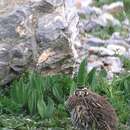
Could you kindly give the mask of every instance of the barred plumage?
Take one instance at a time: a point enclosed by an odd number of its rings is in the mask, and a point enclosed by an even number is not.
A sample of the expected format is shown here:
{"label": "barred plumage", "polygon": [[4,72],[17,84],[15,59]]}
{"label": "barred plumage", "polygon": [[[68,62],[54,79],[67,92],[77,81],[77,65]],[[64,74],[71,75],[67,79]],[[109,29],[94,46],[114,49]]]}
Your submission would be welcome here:
{"label": "barred plumage", "polygon": [[74,94],[70,96],[66,102],[66,106],[69,111],[71,115],[71,119],[73,124],[77,129],[84,130],[94,130],[92,129],[94,126],[95,130],[118,130],[116,129],[117,125],[117,119],[115,111],[111,105],[110,104],[105,97],[99,95],[85,88],[86,89],[80,89],[76,90]]}

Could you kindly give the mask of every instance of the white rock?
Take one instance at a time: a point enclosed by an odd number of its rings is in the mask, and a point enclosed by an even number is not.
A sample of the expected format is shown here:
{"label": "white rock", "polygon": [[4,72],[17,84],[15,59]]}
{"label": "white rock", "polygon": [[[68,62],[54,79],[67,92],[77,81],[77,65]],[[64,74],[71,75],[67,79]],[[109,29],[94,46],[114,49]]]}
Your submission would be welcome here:
{"label": "white rock", "polygon": [[43,0],[29,0],[32,2],[41,2]]}
{"label": "white rock", "polygon": [[93,13],[94,11],[96,15],[101,15],[103,13],[101,9],[96,7],[92,7]]}
{"label": "white rock", "polygon": [[94,54],[98,54],[100,56],[111,56],[115,55],[115,52],[112,50],[110,50],[104,47],[91,47],[87,50],[91,53]]}
{"label": "white rock", "polygon": [[72,7],[76,5],[76,4],[80,4],[81,8],[84,7],[86,7],[93,3],[93,0],[66,0],[65,3],[66,1],[66,5]]}
{"label": "white rock", "polygon": [[107,57],[103,59],[103,62],[108,65],[107,69],[112,72],[115,73],[120,73],[122,70],[122,63],[120,59],[121,58],[115,57]]}
{"label": "white rock", "polygon": [[113,72],[109,71],[107,73],[107,78],[108,80],[112,80],[114,75]]}
{"label": "white rock", "polygon": [[87,66],[87,68],[88,72],[92,70],[94,68],[101,68],[102,65],[103,67],[103,63],[100,61],[92,61],[94,62],[89,62]]}
{"label": "white rock", "polygon": [[82,7],[86,7],[92,4],[94,0],[80,0],[81,2]]}
{"label": "white rock", "polygon": [[122,24],[128,26],[130,25],[130,22],[128,18],[126,17],[124,21],[123,20]]}
{"label": "white rock", "polygon": [[97,18],[99,19],[95,19],[95,23],[96,22],[101,25],[105,27],[105,26],[109,25],[116,26],[121,26],[121,25],[120,21],[115,18],[110,14],[109,13],[105,13],[101,15]]}
{"label": "white rock", "polygon": [[114,32],[111,37],[111,39],[122,39],[121,35],[120,37],[120,32]]}
{"label": "white rock", "polygon": [[96,7],[86,6],[88,7],[84,7],[78,10],[79,14],[90,15],[90,16],[95,14],[96,15],[101,15],[103,13],[101,9]]}
{"label": "white rock", "polygon": [[[126,41],[122,39],[121,40],[119,39],[120,40],[114,39],[108,39],[110,40],[106,40],[106,44],[109,45],[120,45],[126,47],[124,48],[129,48],[130,46],[127,42],[128,42],[130,41]],[[127,38],[127,40],[128,40],[128,39]]]}
{"label": "white rock", "polygon": [[87,39],[86,42],[88,45],[93,46],[101,46],[105,45],[105,41],[99,38],[93,37],[91,37]]}
{"label": "white rock", "polygon": [[127,58],[130,58],[130,47],[124,56]]}
{"label": "white rock", "polygon": [[103,7],[103,11],[105,11],[111,13],[118,13],[122,11],[123,11],[123,5],[124,7],[123,2],[119,1],[117,2],[115,2],[109,5],[104,5]]}
{"label": "white rock", "polygon": [[122,46],[118,45],[108,45],[107,47],[108,49],[113,51],[117,54],[121,55],[125,55],[126,53],[126,48]]}

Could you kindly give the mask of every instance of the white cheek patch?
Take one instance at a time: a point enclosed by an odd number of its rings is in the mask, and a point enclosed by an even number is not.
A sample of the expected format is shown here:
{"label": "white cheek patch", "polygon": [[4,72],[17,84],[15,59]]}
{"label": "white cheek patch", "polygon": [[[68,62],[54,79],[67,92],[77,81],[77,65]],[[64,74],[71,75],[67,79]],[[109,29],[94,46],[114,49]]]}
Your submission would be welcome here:
{"label": "white cheek patch", "polygon": [[83,95],[82,94],[82,91],[79,91],[79,96]]}

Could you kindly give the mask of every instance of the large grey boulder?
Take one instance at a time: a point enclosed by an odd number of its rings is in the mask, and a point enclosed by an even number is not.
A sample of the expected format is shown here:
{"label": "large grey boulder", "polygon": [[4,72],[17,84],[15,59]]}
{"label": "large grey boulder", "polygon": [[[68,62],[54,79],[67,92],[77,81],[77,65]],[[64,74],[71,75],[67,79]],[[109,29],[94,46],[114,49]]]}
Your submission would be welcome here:
{"label": "large grey boulder", "polygon": [[62,73],[72,74],[75,60],[76,49],[75,48],[78,32],[77,26],[78,22],[78,16],[73,9],[67,10],[64,9],[64,4],[63,0],[31,0],[20,6],[15,6],[10,12],[5,15],[0,15],[0,73],[0,86],[7,84],[17,77],[22,73],[28,68],[34,69],[41,72],[45,74],[54,74],[64,72]]}
{"label": "large grey boulder", "polygon": [[32,36],[28,33],[28,29],[26,27],[26,22],[27,22],[29,17],[31,14],[31,10],[28,8],[24,6],[25,7],[18,7],[13,10],[9,13],[5,15],[1,15],[0,18],[0,71],[0,85],[4,85],[10,82],[11,81],[24,71],[28,65],[32,60],[32,44]]}
{"label": "large grey boulder", "polygon": [[28,48],[32,48],[28,46],[24,43],[19,44],[13,47],[11,45],[7,44],[3,43],[5,44],[0,44],[0,85],[4,85],[8,83],[18,76],[23,72],[24,72],[24,71],[28,65],[31,59],[32,53],[32,51]]}
{"label": "large grey boulder", "polygon": [[27,19],[31,13],[29,9],[30,8],[24,7],[17,7],[19,8],[15,8],[13,11],[6,15],[1,15],[0,18],[0,39],[7,39],[7,38],[12,40],[14,38],[18,39],[19,35],[19,33],[17,31],[17,27],[23,24],[24,24],[24,23]]}
{"label": "large grey boulder", "polygon": [[63,4],[63,0],[31,0],[33,9],[35,9],[41,13],[50,13],[54,11],[57,7],[61,7]]}
{"label": "large grey boulder", "polygon": [[38,50],[40,53],[37,64],[38,70],[43,70],[43,73],[56,73],[58,72],[69,73],[69,74],[73,72],[73,68],[74,60],[73,51],[71,47],[72,45],[71,38],[71,34],[69,29],[69,25],[66,19],[65,20],[65,15],[64,15],[60,12],[52,12],[54,13],[44,15],[38,19],[38,25],[36,31],[36,38],[39,50],[38,48]]}

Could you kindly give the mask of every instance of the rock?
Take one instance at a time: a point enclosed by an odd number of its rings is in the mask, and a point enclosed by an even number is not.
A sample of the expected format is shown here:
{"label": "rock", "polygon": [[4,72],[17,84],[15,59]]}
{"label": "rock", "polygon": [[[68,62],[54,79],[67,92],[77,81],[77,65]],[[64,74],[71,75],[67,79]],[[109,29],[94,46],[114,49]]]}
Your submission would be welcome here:
{"label": "rock", "polygon": [[85,43],[86,41],[86,45],[87,44],[91,46],[102,46],[106,44],[107,43],[103,40],[99,38],[94,37],[86,39]]}
{"label": "rock", "polygon": [[124,48],[129,48],[130,47],[128,41],[126,41],[122,39],[121,40],[119,39],[120,40],[114,39],[108,39],[107,41],[106,39],[106,44],[108,45],[112,45],[110,44],[115,45],[120,45],[126,47]]}
{"label": "rock", "polygon": [[119,26],[120,28],[121,24],[120,21],[113,17],[111,14],[107,13],[104,13],[97,18],[99,19],[95,19],[95,23],[96,22],[102,26],[104,26],[104,27],[112,25],[113,26]]}
{"label": "rock", "polygon": [[125,55],[127,51],[126,48],[120,45],[108,45],[107,48],[108,49],[113,51],[117,54],[121,55]]}
{"label": "rock", "polygon": [[63,17],[56,13],[52,13],[54,14],[50,14],[44,15],[45,16],[39,18],[38,21],[38,26],[36,30],[36,38],[41,47],[44,47],[41,49],[52,47],[54,48],[56,46],[62,47],[64,46],[65,48],[66,44],[63,44],[67,42],[66,40],[67,40],[65,36],[64,35],[64,30],[66,29],[66,25],[64,24],[66,24],[63,18]]}
{"label": "rock", "polygon": [[19,10],[15,10],[17,11],[11,13],[10,15],[6,16],[2,17],[4,16],[0,17],[0,39],[10,38],[14,38],[18,36],[17,31],[16,33],[16,28],[18,25],[19,24],[23,21],[24,21],[26,16],[23,11],[18,9]]}
{"label": "rock", "polygon": [[82,22],[82,28],[83,28],[85,32],[89,32],[93,31],[98,27],[102,27],[94,21],[92,20],[85,21],[87,20],[83,21]]}
{"label": "rock", "polygon": [[105,5],[103,6],[103,10],[104,12],[108,12],[114,14],[116,14],[123,11],[124,8],[123,3],[124,2],[118,1],[113,3],[112,3],[109,5]]}
{"label": "rock", "polygon": [[88,1],[84,0],[81,0],[81,7],[87,7],[92,4],[93,4],[94,0],[86,0]]}
{"label": "rock", "polygon": [[35,9],[40,12],[45,13],[49,13],[53,12],[56,8],[63,5],[63,0],[31,0],[32,4],[32,8]]}
{"label": "rock", "polygon": [[[79,31],[77,27],[79,20],[79,18],[76,11],[70,8],[63,9],[63,4],[64,4],[63,0],[31,0],[31,1],[19,6],[15,6],[13,10],[7,15],[0,16],[0,71],[1,69],[0,76],[0,85],[4,85],[9,83],[23,72],[24,72],[26,68],[36,69],[41,72],[45,74],[54,74],[62,72],[72,74],[74,67],[74,62],[76,62],[78,55],[76,47],[80,47],[80,42],[78,39],[78,35]],[[35,62],[37,61],[37,66],[36,66]]]}
{"label": "rock", "polygon": [[9,70],[9,65],[10,55],[9,51],[11,48],[11,46],[6,44],[0,44],[0,80],[1,82],[4,78],[5,80],[5,78],[8,74],[10,69]]}
{"label": "rock", "polygon": [[122,69],[123,65],[119,58],[117,57],[112,56],[111,58],[111,56],[105,57],[99,57],[94,55],[90,55],[88,58],[88,63],[87,67],[88,71],[92,70],[94,68],[100,69],[103,68],[108,72],[108,77],[109,79],[113,77],[113,74],[118,74],[122,72],[123,68]]}
{"label": "rock", "polygon": [[107,79],[111,81],[112,81],[112,80],[114,76],[113,72],[109,71],[107,73]]}
{"label": "rock", "polygon": [[[31,62],[32,64],[32,58],[33,52],[31,34],[28,30],[29,29],[29,25],[27,29],[27,25],[29,18],[30,14],[31,16],[31,11],[29,7],[23,6],[22,7],[18,7],[14,8],[14,10],[7,15],[3,14],[5,15],[0,16],[0,71],[1,69],[0,76],[0,86],[5,85],[7,84],[18,76],[28,67]],[[16,29],[20,26],[21,27],[20,30]]]}
{"label": "rock", "polygon": [[12,11],[15,7],[15,1],[5,0],[4,1],[0,1],[0,15],[8,15],[8,13],[12,12]]}
{"label": "rock", "polygon": [[127,28],[130,24],[130,22],[128,18],[127,17],[123,20],[125,21],[122,21],[122,24],[126,26]]}
{"label": "rock", "polygon": [[112,50],[110,50],[104,47],[90,47],[88,50],[89,54],[97,54],[99,56],[112,56],[116,53]]}
{"label": "rock", "polygon": [[114,39],[118,40],[122,40],[122,37],[120,36],[120,32],[114,32],[111,37],[111,39],[116,40]]}
{"label": "rock", "polygon": [[72,12],[72,10],[68,9],[67,9],[64,16],[63,14],[62,16],[61,12],[56,12],[49,14],[47,14],[43,16],[38,19],[38,26],[36,30],[36,37],[38,44],[40,47],[40,56],[38,61],[41,61],[37,63],[38,69],[43,71],[43,73],[55,73],[57,72],[72,73],[73,69],[74,59],[74,57],[76,61],[77,56],[77,52],[75,48],[75,46],[79,46],[77,34],[78,34],[77,25],[79,20],[77,14]]}
{"label": "rock", "polygon": [[92,70],[94,68],[100,69],[102,67],[100,66],[104,66],[103,65],[102,61],[101,61],[97,59],[98,60],[94,60],[88,61],[88,63],[87,68],[88,72]]}
{"label": "rock", "polygon": [[101,9],[96,7],[87,6],[87,7],[82,8],[78,10],[78,14],[82,16],[82,15],[86,15],[90,17],[93,15],[99,16],[100,15],[103,13]]}
{"label": "rock", "polygon": [[7,44],[3,43],[5,44],[0,44],[0,71],[1,69],[0,74],[0,86],[4,85],[10,82],[11,81],[24,71],[30,62],[31,60],[32,54],[32,50],[30,48],[32,47],[26,46],[28,45],[22,43],[17,45],[14,47],[10,46],[12,45]]}
{"label": "rock", "polygon": [[78,1],[72,0],[67,0],[65,1],[66,5],[66,6],[71,7],[77,6],[76,7],[78,8],[87,7],[93,3],[95,1],[93,0],[86,0],[88,1],[84,0],[76,0]]}
{"label": "rock", "polygon": [[107,70],[112,72],[113,73],[117,74],[121,73],[123,65],[122,64],[120,58],[116,57],[107,57],[101,60],[104,62],[102,63],[107,64],[106,68]]}
{"label": "rock", "polygon": [[73,56],[76,62],[78,59],[79,61],[78,57],[79,59],[78,51],[77,53],[77,48],[80,48],[81,47],[81,43],[79,39],[79,28],[78,30],[79,17],[76,11],[74,10],[76,9],[70,9],[66,10],[65,16],[66,20],[66,21],[68,24],[67,30],[67,34],[69,39],[71,48],[73,55]]}
{"label": "rock", "polygon": [[32,57],[32,47],[30,43],[30,45],[25,43],[21,43],[17,45],[10,50],[11,61],[10,66],[12,70],[16,73],[20,73],[23,72],[23,71],[27,66],[30,62]]}
{"label": "rock", "polygon": [[128,59],[130,58],[130,47],[125,54],[124,56],[127,60]]}

